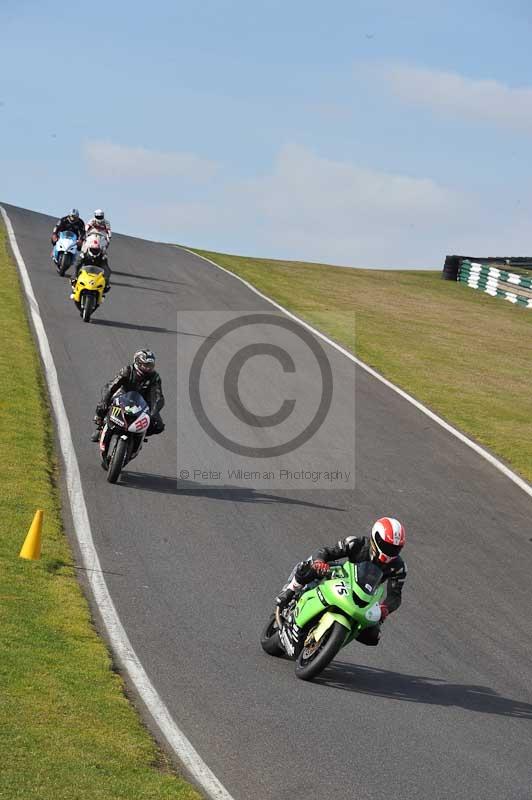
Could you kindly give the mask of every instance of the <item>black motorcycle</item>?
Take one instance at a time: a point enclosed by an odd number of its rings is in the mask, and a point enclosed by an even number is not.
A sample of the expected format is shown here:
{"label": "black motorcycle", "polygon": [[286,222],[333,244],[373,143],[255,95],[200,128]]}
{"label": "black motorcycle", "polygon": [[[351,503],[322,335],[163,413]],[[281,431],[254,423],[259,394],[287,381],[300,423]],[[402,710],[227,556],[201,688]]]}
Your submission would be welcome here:
{"label": "black motorcycle", "polygon": [[138,455],[150,424],[150,417],[148,404],[139,393],[133,391],[116,395],[112,400],[102,430],[99,441],[102,466],[107,472],[107,481],[116,484],[122,470],[126,464]]}

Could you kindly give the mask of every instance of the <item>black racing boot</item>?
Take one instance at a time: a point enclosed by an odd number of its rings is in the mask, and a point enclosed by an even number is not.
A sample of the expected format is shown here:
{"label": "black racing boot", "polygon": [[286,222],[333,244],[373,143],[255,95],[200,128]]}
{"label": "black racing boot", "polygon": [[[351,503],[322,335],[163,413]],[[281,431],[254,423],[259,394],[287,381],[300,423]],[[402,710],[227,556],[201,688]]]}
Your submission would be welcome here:
{"label": "black racing boot", "polygon": [[366,628],[356,637],[356,640],[368,646],[377,646],[379,642],[380,638],[381,630],[380,631],[381,626],[382,625],[379,624]]}
{"label": "black racing boot", "polygon": [[291,601],[295,595],[295,591],[288,586],[288,587],[282,590],[276,598],[275,603],[281,612]]}
{"label": "black racing boot", "polygon": [[96,428],[95,430],[90,437],[92,442],[98,442],[101,434],[101,428]]}

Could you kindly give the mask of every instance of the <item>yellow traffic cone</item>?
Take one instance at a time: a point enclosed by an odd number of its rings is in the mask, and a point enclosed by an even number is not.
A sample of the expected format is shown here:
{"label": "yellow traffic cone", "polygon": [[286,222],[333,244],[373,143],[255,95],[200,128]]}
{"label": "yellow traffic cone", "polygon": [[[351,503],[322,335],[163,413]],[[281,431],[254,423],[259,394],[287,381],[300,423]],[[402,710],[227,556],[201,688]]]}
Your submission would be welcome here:
{"label": "yellow traffic cone", "polygon": [[31,560],[39,560],[41,553],[41,539],[43,519],[43,510],[37,510],[19,555],[20,558]]}

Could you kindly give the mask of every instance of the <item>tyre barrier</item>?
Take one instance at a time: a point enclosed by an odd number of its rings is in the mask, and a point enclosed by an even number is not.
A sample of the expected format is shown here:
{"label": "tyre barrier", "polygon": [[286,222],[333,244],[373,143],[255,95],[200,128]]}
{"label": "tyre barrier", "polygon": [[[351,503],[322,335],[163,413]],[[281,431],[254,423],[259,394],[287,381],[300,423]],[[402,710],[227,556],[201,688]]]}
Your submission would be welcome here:
{"label": "tyre barrier", "polygon": [[458,267],[456,281],[495,297],[501,297],[512,303],[523,307],[532,308],[532,277],[517,274],[503,269],[462,258]]}
{"label": "tyre barrier", "polygon": [[[469,256],[447,255],[442,273],[443,279],[462,283],[495,297],[501,297],[514,304],[528,308],[532,308],[532,257],[488,257],[476,258]],[[520,274],[511,271],[512,267],[520,271]]]}
{"label": "tyre barrier", "polygon": [[458,279],[458,274],[462,257],[457,255],[447,255],[446,257],[442,275],[443,279],[457,281]]}

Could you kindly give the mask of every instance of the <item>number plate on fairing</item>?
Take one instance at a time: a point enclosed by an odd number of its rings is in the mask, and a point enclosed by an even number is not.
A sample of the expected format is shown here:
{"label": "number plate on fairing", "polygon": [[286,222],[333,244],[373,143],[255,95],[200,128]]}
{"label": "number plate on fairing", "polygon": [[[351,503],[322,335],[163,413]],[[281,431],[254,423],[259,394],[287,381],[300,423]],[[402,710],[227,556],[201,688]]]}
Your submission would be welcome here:
{"label": "number plate on fairing", "polygon": [[334,585],[334,588],[336,592],[339,596],[346,596],[350,593],[344,581],[341,582]]}
{"label": "number plate on fairing", "polygon": [[145,415],[140,418],[141,419],[136,420],[134,424],[135,428],[137,431],[141,431],[148,427],[148,420],[146,416]]}

